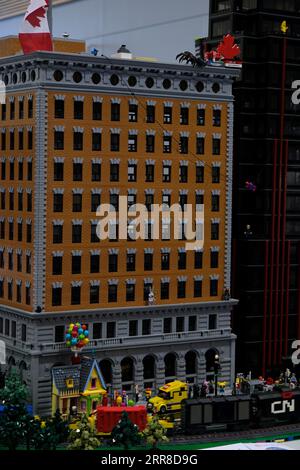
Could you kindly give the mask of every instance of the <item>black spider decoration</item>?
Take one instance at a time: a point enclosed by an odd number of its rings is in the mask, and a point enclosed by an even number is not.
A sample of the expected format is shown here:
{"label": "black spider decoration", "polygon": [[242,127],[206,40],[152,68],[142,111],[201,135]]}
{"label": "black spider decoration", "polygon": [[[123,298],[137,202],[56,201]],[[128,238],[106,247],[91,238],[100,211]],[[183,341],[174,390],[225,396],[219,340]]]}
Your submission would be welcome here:
{"label": "black spider decoration", "polygon": [[190,64],[194,67],[202,67],[206,65],[206,62],[201,58],[197,58],[195,55],[188,51],[186,51],[177,55],[175,59],[179,61],[179,63],[186,62],[186,64]]}

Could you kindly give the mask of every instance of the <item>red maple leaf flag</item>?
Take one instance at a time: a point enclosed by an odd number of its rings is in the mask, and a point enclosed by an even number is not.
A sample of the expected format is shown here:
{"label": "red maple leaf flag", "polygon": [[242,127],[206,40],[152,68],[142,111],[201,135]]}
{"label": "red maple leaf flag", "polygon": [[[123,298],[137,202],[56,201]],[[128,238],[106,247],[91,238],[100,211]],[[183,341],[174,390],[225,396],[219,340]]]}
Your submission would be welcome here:
{"label": "red maple leaf flag", "polygon": [[239,56],[241,51],[239,46],[235,43],[235,39],[232,35],[228,34],[223,38],[223,40],[219,45],[217,49],[217,51],[222,57],[225,61],[228,60],[232,60],[236,57]]}
{"label": "red maple leaf flag", "polygon": [[49,27],[47,15],[48,7],[48,0],[31,0],[25,15],[19,37],[24,54],[28,54],[35,51],[53,51],[53,46],[52,39]]}

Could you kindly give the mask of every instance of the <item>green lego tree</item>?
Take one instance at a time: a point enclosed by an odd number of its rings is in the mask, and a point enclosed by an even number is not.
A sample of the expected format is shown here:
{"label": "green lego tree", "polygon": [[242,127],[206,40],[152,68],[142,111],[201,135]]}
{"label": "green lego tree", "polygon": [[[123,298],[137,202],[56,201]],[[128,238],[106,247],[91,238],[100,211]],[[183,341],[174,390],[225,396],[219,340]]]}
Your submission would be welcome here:
{"label": "green lego tree", "polygon": [[50,421],[50,425],[55,433],[56,434],[57,434],[59,439],[59,443],[62,443],[67,441],[70,433],[70,430],[67,421],[64,421],[59,410],[57,410],[54,415],[51,419]]}
{"label": "green lego tree", "polygon": [[153,449],[157,448],[158,444],[161,442],[168,442],[169,440],[166,435],[166,429],[161,425],[159,421],[159,418],[156,414],[151,421],[148,424],[146,428],[142,433],[142,435],[145,439],[147,443],[147,444],[151,445]]}
{"label": "green lego tree", "polygon": [[141,435],[139,431],[138,426],[132,423],[129,418],[127,413],[123,411],[121,419],[117,425],[112,431],[111,435],[112,441],[114,445],[123,445],[125,450],[128,450],[130,446],[135,446],[141,444]]}
{"label": "green lego tree", "polygon": [[4,388],[0,390],[0,403],[4,408],[2,413],[0,416],[0,440],[8,449],[13,451],[24,441],[26,433],[26,428],[28,421],[28,413],[26,409],[27,388],[22,382],[20,376],[15,372],[11,372],[6,379]]}
{"label": "green lego tree", "polygon": [[70,443],[68,447],[69,450],[94,450],[100,446],[100,442],[96,436],[96,431],[91,426],[86,415],[82,415],[80,422],[78,423],[78,427],[70,432],[69,439]]}

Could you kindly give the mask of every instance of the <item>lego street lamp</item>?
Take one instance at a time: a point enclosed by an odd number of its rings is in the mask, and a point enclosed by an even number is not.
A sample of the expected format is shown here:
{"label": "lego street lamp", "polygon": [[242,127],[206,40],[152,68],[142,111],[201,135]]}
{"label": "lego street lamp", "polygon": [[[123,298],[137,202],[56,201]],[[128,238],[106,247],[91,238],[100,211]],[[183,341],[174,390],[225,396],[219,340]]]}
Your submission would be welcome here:
{"label": "lego street lamp", "polygon": [[215,354],[214,361],[214,367],[215,385],[215,397],[217,397],[218,393],[218,375],[221,368],[219,355],[217,354]]}

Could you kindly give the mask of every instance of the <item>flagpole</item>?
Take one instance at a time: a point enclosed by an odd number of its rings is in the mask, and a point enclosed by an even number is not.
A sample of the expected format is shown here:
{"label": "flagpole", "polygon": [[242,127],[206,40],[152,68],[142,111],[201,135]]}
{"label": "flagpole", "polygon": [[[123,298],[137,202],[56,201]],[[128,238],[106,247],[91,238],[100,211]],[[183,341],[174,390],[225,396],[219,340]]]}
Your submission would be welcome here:
{"label": "flagpole", "polygon": [[52,0],[48,0],[48,22],[51,35],[53,38],[53,9]]}

